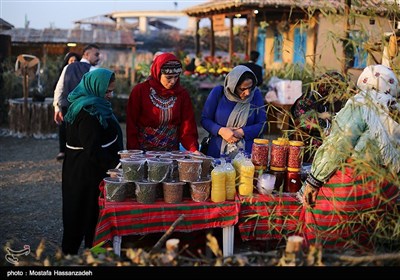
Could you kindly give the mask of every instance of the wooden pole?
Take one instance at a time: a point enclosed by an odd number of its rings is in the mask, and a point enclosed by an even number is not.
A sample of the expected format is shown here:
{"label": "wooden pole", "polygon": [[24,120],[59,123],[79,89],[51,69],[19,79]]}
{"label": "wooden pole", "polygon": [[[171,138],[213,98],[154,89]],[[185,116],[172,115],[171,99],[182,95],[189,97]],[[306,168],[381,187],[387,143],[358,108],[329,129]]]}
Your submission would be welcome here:
{"label": "wooden pole", "polygon": [[184,219],[185,215],[183,213],[182,215],[178,217],[170,227],[159,240],[150,251],[149,253],[153,253],[159,250],[161,250],[160,249],[162,245],[168,238],[173,232],[178,224]]}
{"label": "wooden pole", "polygon": [[232,67],[235,65],[232,65],[232,59],[234,51],[234,34],[233,30],[234,26],[234,17],[232,16],[230,16],[230,28],[229,45],[229,58],[230,66]]}

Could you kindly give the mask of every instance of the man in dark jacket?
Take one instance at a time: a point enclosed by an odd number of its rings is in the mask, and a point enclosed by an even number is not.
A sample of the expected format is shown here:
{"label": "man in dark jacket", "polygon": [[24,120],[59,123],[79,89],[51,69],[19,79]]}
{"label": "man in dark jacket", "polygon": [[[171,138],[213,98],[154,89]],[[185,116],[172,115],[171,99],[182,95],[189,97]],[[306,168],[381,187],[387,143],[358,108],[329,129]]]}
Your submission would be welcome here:
{"label": "man in dark jacket", "polygon": [[[63,70],[60,76],[54,91],[54,99],[53,103],[54,109],[54,121],[60,126],[60,133],[59,137],[62,137],[60,143],[65,143],[65,125],[63,121],[63,117],[67,112],[69,105],[67,98],[69,94],[79,83],[83,75],[87,72],[93,70],[98,63],[100,59],[99,55],[100,55],[99,47],[94,44],[90,44],[85,47],[83,51],[82,58],[79,62],[72,63],[67,65]],[[60,152],[57,156],[57,160],[62,160],[64,157],[64,153]]]}

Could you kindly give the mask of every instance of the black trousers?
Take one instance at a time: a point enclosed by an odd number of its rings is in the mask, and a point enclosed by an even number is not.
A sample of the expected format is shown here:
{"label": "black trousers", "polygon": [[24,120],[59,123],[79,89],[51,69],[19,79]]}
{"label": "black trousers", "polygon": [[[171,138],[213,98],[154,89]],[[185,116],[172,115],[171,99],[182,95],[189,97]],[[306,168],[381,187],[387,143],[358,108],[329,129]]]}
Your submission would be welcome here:
{"label": "black trousers", "polygon": [[[59,125],[59,152],[65,153],[66,143],[66,126],[64,121],[62,121]],[[68,107],[60,107],[63,117],[65,116],[68,110]]]}

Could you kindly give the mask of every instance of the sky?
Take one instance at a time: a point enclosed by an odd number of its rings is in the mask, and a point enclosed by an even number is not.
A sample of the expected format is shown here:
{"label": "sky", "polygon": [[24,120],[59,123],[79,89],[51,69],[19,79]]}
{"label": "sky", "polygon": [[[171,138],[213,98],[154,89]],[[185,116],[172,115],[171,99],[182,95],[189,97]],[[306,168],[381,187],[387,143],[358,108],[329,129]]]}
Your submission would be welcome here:
{"label": "sky", "polygon": [[[178,1],[160,0],[156,1],[150,0],[79,0],[0,0],[0,18],[11,24],[16,28],[24,28],[26,20],[29,21],[29,27],[35,29],[52,28],[70,29],[74,27],[74,21],[97,16],[117,11],[170,11],[181,10],[207,2],[206,0],[184,0]],[[187,23],[187,18],[183,18],[175,22],[167,22],[167,23],[184,29]]]}

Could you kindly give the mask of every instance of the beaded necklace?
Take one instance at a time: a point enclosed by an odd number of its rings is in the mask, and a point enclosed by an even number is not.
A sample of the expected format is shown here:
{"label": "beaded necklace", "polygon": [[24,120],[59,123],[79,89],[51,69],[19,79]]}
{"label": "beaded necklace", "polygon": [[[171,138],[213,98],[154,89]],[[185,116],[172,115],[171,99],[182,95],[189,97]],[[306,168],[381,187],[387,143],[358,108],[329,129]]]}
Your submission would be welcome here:
{"label": "beaded necklace", "polygon": [[159,96],[153,88],[150,88],[150,99],[153,104],[158,108],[163,110],[167,110],[173,107],[177,99],[177,97],[175,96],[171,96],[167,98],[163,98]]}

